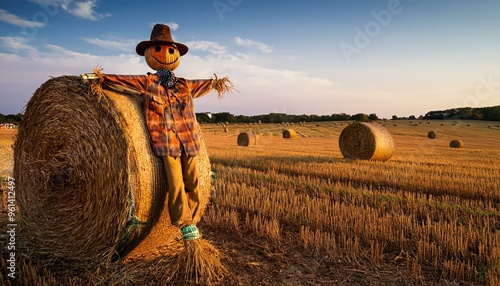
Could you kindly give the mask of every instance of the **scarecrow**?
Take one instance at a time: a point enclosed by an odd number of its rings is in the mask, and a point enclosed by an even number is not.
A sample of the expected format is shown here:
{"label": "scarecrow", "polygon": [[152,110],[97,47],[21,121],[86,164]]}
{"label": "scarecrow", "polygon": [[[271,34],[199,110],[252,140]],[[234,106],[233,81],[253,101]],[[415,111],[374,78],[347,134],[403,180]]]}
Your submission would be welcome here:
{"label": "scarecrow", "polygon": [[130,89],[139,93],[145,97],[145,112],[146,122],[151,138],[151,142],[154,153],[163,159],[168,185],[168,209],[172,225],[179,227],[185,242],[200,238],[199,229],[195,226],[202,216],[199,204],[198,179],[198,171],[196,165],[196,157],[200,150],[200,132],[194,111],[193,99],[203,96],[212,91],[217,90],[220,98],[226,92],[231,91],[232,85],[227,77],[223,78],[190,80],[176,77],[173,72],[180,65],[180,57],[188,53],[188,46],[175,42],[172,38],[170,29],[167,25],[156,24],[153,28],[149,41],[142,41],[136,47],[136,53],[144,57],[148,66],[157,72],[144,75],[120,75],[102,74],[101,69],[96,68],[93,74],[82,74],[83,79],[97,79],[92,82],[92,87],[98,94],[102,93],[102,89],[117,90]]}

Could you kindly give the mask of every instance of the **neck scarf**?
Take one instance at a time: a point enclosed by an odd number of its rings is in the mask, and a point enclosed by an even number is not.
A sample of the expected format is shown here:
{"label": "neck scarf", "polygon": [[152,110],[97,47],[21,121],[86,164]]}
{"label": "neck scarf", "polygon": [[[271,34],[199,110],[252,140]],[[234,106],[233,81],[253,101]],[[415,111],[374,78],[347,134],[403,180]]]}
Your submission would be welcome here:
{"label": "neck scarf", "polygon": [[159,76],[160,84],[166,88],[172,88],[175,86],[177,79],[174,74],[174,73],[169,70],[164,69],[162,70],[158,70],[156,74]]}

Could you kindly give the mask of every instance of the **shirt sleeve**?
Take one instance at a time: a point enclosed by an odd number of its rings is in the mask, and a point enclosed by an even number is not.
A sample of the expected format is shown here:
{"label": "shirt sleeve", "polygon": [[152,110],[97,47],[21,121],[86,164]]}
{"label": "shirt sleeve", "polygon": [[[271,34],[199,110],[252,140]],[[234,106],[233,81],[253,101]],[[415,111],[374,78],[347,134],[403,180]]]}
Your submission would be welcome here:
{"label": "shirt sleeve", "polygon": [[192,97],[195,98],[201,97],[207,94],[214,89],[212,86],[212,79],[201,79],[197,80],[187,80],[187,81]]}
{"label": "shirt sleeve", "polygon": [[103,86],[105,89],[109,89],[120,92],[138,93],[141,94],[146,91],[147,80],[147,76],[139,75],[123,75],[103,74],[102,76],[103,82]]}

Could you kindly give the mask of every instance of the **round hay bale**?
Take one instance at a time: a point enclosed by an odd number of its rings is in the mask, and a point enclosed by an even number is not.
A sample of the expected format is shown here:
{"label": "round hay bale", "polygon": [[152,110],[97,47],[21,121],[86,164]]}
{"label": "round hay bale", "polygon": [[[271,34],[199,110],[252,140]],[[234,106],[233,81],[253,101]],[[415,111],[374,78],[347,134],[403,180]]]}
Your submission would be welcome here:
{"label": "round hay bale", "polygon": [[297,135],[295,131],[296,130],[290,129],[285,129],[282,134],[283,136],[283,138],[295,138]]}
{"label": "round hay bale", "polygon": [[428,134],[428,138],[431,139],[435,139],[436,137],[436,133],[433,131],[429,131]]}
{"label": "round hay bale", "polygon": [[339,147],[344,158],[354,159],[375,160],[387,161],[392,156],[394,147],[392,136],[384,127],[375,123],[357,122],[352,124],[351,124],[342,130],[339,139]]}
{"label": "round hay bale", "polygon": [[238,146],[245,146],[256,145],[257,143],[258,136],[252,132],[243,132],[239,134],[237,138],[237,142]]}
{"label": "round hay bale", "polygon": [[464,145],[463,141],[459,140],[453,140],[449,143],[449,147],[454,148],[463,148],[464,146]]}
{"label": "round hay bale", "polygon": [[[162,240],[157,243],[170,244],[179,233],[178,228],[171,225],[165,206],[167,184],[161,159],[153,154],[144,117],[142,96],[107,92],[100,98],[91,92],[90,83],[85,83],[77,76],[63,76],[50,79],[39,87],[27,104],[23,121],[20,125],[14,148],[14,175],[16,180],[17,198],[21,220],[22,235],[31,250],[54,258],[83,261],[89,265],[95,265],[123,257],[148,236],[152,228],[162,224]],[[198,158],[200,179],[201,207],[205,209],[210,193],[210,161],[202,141],[202,151]]]}

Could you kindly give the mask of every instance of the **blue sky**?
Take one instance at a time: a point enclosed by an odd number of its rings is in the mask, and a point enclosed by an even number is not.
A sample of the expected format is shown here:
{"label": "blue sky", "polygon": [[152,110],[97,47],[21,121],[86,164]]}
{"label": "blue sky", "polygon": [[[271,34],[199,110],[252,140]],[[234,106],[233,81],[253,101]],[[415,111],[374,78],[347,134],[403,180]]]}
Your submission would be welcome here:
{"label": "blue sky", "polygon": [[341,1],[259,0],[186,0],[182,1],[136,0],[0,0],[0,113],[7,114],[21,112],[31,96],[40,85],[51,77],[91,72],[95,66],[101,65],[104,73],[125,74],[144,74],[150,71],[143,58],[135,54],[135,47],[140,41],[148,40],[154,23],[164,23],[171,27],[174,40],[186,44],[190,49],[175,72],[177,76],[188,78],[211,78],[215,72],[218,76],[229,76],[239,91],[218,100],[215,92],[196,100],[196,112],[228,112],[238,115],[255,115],[276,112],[294,114],[375,113],[380,117],[422,115],[429,111],[467,106],[476,107],[500,105],[500,0],[469,1],[459,0],[345,0]]}

